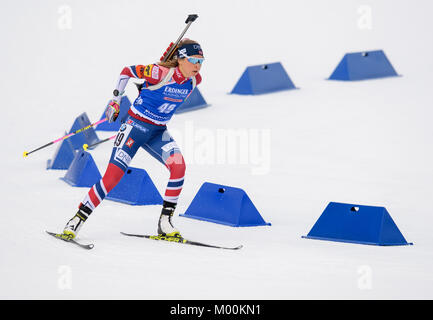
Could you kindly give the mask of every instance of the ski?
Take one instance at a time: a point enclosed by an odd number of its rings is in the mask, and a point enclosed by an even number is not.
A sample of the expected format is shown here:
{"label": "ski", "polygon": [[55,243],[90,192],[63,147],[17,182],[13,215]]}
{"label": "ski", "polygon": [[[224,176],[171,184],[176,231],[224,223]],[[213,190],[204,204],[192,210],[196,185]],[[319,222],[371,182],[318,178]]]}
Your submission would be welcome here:
{"label": "ski", "polygon": [[46,231],[47,233],[57,239],[62,240],[66,242],[72,243],[84,249],[90,250],[95,246],[92,244],[83,244],[75,240],[64,234],[59,234],[47,231]]}
{"label": "ski", "polygon": [[240,245],[236,247],[230,247],[218,246],[189,240],[182,237],[173,237],[158,235],[135,234],[131,234],[123,232],[120,233],[126,236],[144,238],[161,241],[173,242],[183,244],[198,246],[212,248],[231,250],[237,250],[242,248],[244,246]]}

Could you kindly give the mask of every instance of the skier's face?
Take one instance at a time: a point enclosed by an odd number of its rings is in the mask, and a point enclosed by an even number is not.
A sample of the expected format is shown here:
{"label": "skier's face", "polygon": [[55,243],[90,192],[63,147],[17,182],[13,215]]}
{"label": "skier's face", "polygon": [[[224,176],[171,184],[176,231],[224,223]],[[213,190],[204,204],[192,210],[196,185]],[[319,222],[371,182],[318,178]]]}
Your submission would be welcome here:
{"label": "skier's face", "polygon": [[[188,78],[194,76],[198,74],[201,68],[201,64],[203,61],[203,56],[199,55],[194,55],[187,58],[185,58],[179,59],[179,68],[183,75],[184,76]],[[197,60],[193,58],[197,58],[201,61],[194,61]]]}

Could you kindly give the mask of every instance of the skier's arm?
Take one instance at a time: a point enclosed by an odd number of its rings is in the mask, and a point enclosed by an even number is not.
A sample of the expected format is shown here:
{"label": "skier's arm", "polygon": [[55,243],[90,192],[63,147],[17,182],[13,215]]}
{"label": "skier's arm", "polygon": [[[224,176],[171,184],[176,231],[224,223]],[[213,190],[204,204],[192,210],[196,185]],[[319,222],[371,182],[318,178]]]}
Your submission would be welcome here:
{"label": "skier's arm", "polygon": [[116,121],[120,111],[120,103],[125,90],[127,84],[130,78],[136,78],[143,79],[152,84],[155,84],[159,82],[161,74],[161,69],[157,66],[152,64],[150,65],[136,65],[123,68],[118,80],[115,88],[113,91],[113,96],[108,105],[105,113],[107,118],[110,123]]}
{"label": "skier's arm", "polygon": [[136,65],[130,66],[123,68],[118,80],[115,88],[113,91],[113,96],[108,105],[106,111],[106,116],[109,122],[114,122],[117,118],[119,114],[120,110],[120,103],[125,90],[127,84],[130,78],[144,79],[148,83],[153,84],[157,84],[161,80],[162,72],[161,68],[158,65],[153,64],[149,65]]}
{"label": "skier's arm", "polygon": [[130,78],[144,79],[146,81],[150,84],[155,84],[159,82],[161,77],[162,71],[159,66],[154,64],[148,65],[136,65],[125,67],[122,71],[120,75],[115,89],[120,93],[123,93]]}

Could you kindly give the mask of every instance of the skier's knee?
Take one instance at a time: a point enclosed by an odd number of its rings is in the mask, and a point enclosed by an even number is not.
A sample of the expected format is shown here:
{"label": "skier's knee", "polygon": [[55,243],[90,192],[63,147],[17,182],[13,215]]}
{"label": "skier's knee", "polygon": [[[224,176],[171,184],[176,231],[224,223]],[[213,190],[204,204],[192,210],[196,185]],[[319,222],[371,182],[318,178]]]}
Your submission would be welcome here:
{"label": "skier's knee", "polygon": [[170,171],[172,179],[173,178],[181,178],[185,175],[186,167],[185,162],[183,156],[179,153],[175,153],[168,158],[166,162],[166,165]]}

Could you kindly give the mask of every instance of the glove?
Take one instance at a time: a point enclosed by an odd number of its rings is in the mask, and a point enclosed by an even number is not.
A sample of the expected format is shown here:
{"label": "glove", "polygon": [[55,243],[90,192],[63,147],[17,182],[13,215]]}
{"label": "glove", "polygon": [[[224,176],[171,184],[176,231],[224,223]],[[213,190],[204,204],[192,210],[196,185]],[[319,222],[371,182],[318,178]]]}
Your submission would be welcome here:
{"label": "glove", "polygon": [[115,122],[119,114],[120,110],[120,108],[118,100],[112,99],[109,103],[107,107],[105,112],[106,118],[107,118],[109,123]]}

